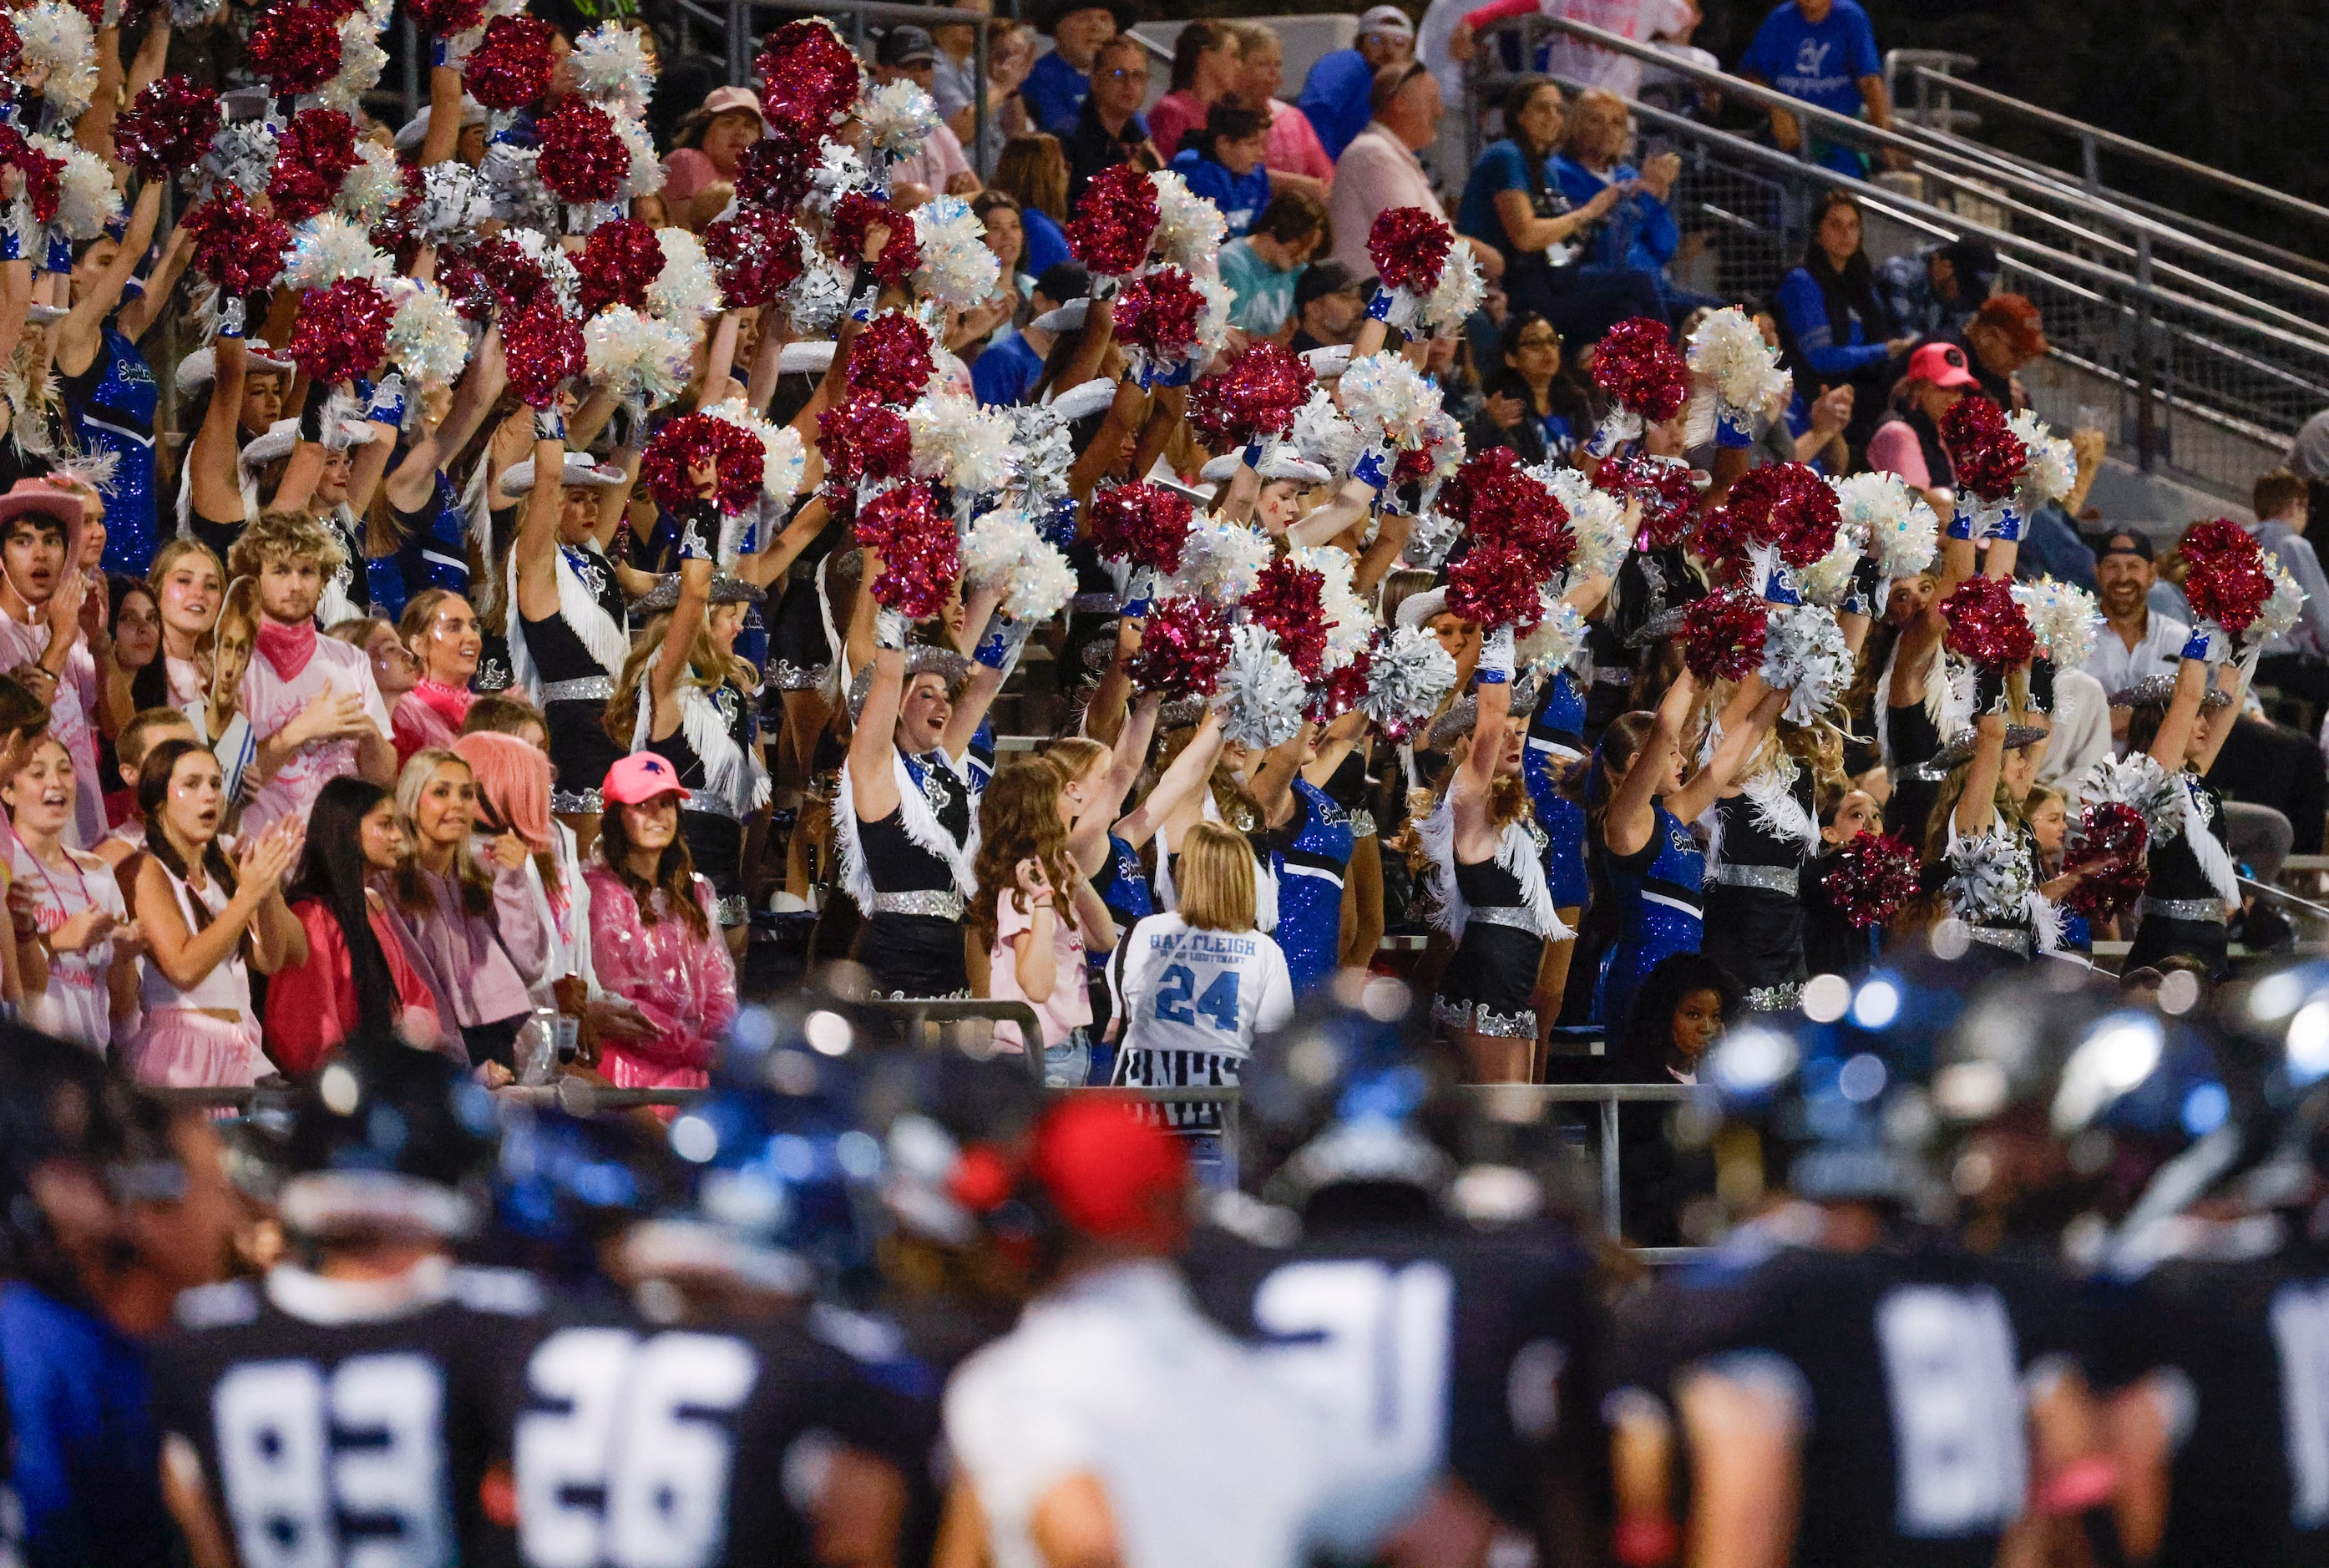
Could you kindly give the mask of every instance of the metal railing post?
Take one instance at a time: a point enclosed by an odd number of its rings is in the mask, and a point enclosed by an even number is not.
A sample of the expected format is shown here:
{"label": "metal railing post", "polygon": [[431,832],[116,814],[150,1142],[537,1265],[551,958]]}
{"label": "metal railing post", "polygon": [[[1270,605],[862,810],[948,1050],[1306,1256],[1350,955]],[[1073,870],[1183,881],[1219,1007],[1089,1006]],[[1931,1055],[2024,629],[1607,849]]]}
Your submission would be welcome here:
{"label": "metal railing post", "polygon": [[2155,404],[2155,355],[2151,245],[2148,234],[2138,230],[2136,236],[2136,271],[2135,379],[2137,401],[2136,442],[2139,469],[2146,474],[2154,471],[2158,446],[2157,411]]}
{"label": "metal railing post", "polygon": [[974,29],[975,109],[974,128],[975,141],[971,155],[973,165],[983,184],[991,177],[993,171],[987,147],[987,134],[991,114],[988,77],[990,52],[989,29],[982,25]]}
{"label": "metal railing post", "polygon": [[1622,1220],[1618,1104],[1614,1095],[1600,1104],[1601,1154],[1600,1169],[1601,1199],[1605,1226],[1609,1236],[1614,1239],[1622,1235]]}
{"label": "metal railing post", "polygon": [[421,99],[421,46],[417,26],[408,10],[402,14],[401,38],[403,55],[402,80],[404,118],[408,121],[417,116]]}
{"label": "metal railing post", "polygon": [[2099,145],[2092,130],[2081,131],[2079,137],[2082,175],[2085,190],[2089,196],[2099,197],[2102,191],[2099,166]]}
{"label": "metal railing post", "polygon": [[731,85],[741,84],[746,79],[749,31],[749,0],[729,0],[726,32],[728,80]]}

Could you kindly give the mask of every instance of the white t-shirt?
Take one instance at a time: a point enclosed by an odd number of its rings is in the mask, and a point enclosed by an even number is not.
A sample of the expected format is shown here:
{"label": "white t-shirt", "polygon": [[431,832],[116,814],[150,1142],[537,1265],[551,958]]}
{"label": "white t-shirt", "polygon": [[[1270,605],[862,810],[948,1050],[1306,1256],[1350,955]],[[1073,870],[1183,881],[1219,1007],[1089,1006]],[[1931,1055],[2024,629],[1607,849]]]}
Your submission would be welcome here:
{"label": "white t-shirt", "polygon": [[1119,944],[1110,967],[1125,1022],[1120,1050],[1189,1051],[1242,1059],[1249,1055],[1256,1032],[1281,1028],[1293,1017],[1293,992],[1283,953],[1271,937],[1259,931],[1237,933],[1191,928],[1178,913],[1145,916]]}
{"label": "white t-shirt", "polygon": [[2190,627],[2153,609],[2147,612],[2145,633],[2131,650],[2116,629],[2105,624],[2097,634],[2094,650],[2084,668],[2101,684],[2106,694],[2114,694],[2156,674],[2174,675],[2180,668],[2182,651],[2190,639]]}
{"label": "white t-shirt", "polygon": [[[1612,33],[1645,45],[1655,35],[1677,33],[1690,24],[1692,12],[1681,0],[1541,0],[1540,11]],[[1638,97],[1644,68],[1642,61],[1555,32],[1548,40],[1547,73],[1561,80],[1606,89],[1628,100]]]}
{"label": "white t-shirt", "polygon": [[[51,958],[47,990],[25,999],[24,1021],[52,1037],[79,1044],[102,1055],[108,1050],[113,1033],[108,978],[114,946],[109,940]],[[45,934],[92,906],[108,911],[118,923],[128,920],[128,911],[112,869],[93,855],[67,847],[70,869],[60,872],[41,864],[24,842],[12,837],[10,847],[14,884],[31,897],[35,927]]]}
{"label": "white t-shirt", "polygon": [[[250,721],[254,742],[262,742],[292,721],[310,700],[330,687],[359,696],[384,742],[392,736],[391,717],[377,687],[370,660],[362,650],[319,634],[308,662],[288,681],[279,677],[263,653],[253,653],[240,689],[240,707]],[[261,784],[241,820],[240,831],[248,837],[288,815],[304,822],[325,782],[355,774],[359,747],[355,740],[337,740],[307,746],[286,761],[272,778]]]}

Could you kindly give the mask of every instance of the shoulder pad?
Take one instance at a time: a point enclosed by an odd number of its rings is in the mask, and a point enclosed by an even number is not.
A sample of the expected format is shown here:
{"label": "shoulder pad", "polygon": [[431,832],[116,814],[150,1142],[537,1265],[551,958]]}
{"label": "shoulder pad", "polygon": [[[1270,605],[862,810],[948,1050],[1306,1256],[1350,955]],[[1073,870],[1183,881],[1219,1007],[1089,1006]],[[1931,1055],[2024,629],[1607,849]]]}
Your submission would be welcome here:
{"label": "shoulder pad", "polygon": [[249,1281],[236,1281],[193,1288],[179,1294],[174,1310],[181,1328],[196,1331],[241,1325],[254,1321],[259,1314],[259,1296]]}
{"label": "shoulder pad", "polygon": [[542,1310],[542,1298],[539,1282],[527,1272],[513,1269],[463,1266],[451,1271],[448,1282],[452,1299],[471,1310],[511,1317],[533,1316]]}
{"label": "shoulder pad", "polygon": [[1213,1197],[1207,1205],[1206,1218],[1220,1228],[1249,1244],[1276,1250],[1287,1249],[1300,1240],[1302,1221],[1294,1210],[1267,1203],[1241,1191],[1231,1190]]}

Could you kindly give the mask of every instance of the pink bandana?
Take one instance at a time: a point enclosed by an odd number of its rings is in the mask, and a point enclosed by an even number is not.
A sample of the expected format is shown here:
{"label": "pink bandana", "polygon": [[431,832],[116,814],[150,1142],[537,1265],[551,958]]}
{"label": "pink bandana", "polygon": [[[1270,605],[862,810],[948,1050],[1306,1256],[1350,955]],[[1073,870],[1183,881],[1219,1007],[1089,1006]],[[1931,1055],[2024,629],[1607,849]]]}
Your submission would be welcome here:
{"label": "pink bandana", "polygon": [[278,677],[287,682],[296,679],[314,656],[318,634],[312,620],[289,626],[262,616],[259,625],[256,642],[258,652],[264,657]]}

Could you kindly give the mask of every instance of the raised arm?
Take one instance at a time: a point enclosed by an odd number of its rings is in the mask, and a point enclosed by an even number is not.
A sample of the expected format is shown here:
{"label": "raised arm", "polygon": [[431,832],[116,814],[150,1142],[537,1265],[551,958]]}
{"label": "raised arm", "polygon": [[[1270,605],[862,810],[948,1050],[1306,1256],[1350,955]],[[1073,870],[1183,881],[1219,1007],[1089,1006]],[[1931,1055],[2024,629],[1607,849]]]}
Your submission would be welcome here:
{"label": "raised arm", "polygon": [[882,569],[878,553],[865,548],[860,591],[860,614],[870,612],[873,635],[872,672],[866,700],[854,723],[848,756],[852,799],[849,805],[860,821],[881,821],[899,807],[899,798],[891,758],[894,746],[893,736],[902,695],[905,666],[904,648],[910,626],[902,614],[874,606],[867,587]]}
{"label": "raised arm", "polygon": [[465,84],[460,68],[441,63],[433,65],[430,75],[429,125],[423,140],[418,165],[424,169],[451,159],[457,152],[462,126]]}
{"label": "raised arm", "polygon": [[518,610],[526,618],[540,621],[558,613],[558,587],[554,577],[558,518],[562,501],[562,479],[565,446],[554,416],[535,415],[534,482],[525,499],[511,553],[516,575]]}
{"label": "raised arm", "polygon": [[181,226],[173,229],[157,262],[138,296],[121,305],[117,317],[118,328],[134,342],[142,340],[172,298],[177,284],[193,254],[192,231]]}
{"label": "raised arm", "polygon": [[2193,729],[2200,722],[2202,706],[2211,678],[2203,643],[2205,634],[2196,634],[2182,657],[2170,702],[2148,753],[2152,759],[2172,775],[2182,771],[2190,750]]}
{"label": "raised arm", "polygon": [[1096,871],[1105,859],[1108,832],[1123,801],[1137,777],[1153,737],[1163,699],[1161,692],[1145,692],[1132,707],[1117,736],[1107,770],[1069,840],[1070,855],[1087,876]]}
{"label": "raised arm", "polygon": [[53,353],[57,368],[68,377],[85,374],[96,358],[105,319],[110,315],[152,239],[158,215],[163,187],[159,182],[147,184],[133,207],[125,237],[109,265],[96,278],[55,332]]}
{"label": "raised arm", "polygon": [[238,446],[237,430],[247,367],[247,349],[238,329],[232,336],[222,333],[215,341],[215,375],[212,398],[203,426],[198,429],[186,460],[192,465],[190,499],[195,514],[222,523],[246,520],[237,470]]}
{"label": "raised arm", "polygon": [[1603,840],[1610,852],[1619,856],[1634,854],[1648,842],[1655,822],[1654,803],[1667,754],[1675,746],[1696,693],[1696,680],[1685,670],[1671,685],[1655,715],[1654,722],[1606,808],[1603,822]]}
{"label": "raised arm", "polygon": [[1316,727],[1305,720],[1287,741],[1268,751],[1249,782],[1249,790],[1261,809],[1263,822],[1272,828],[1281,826],[1291,818],[1295,796],[1292,786]]}
{"label": "raised arm", "polygon": [[668,715],[674,728],[678,721],[676,700],[679,685],[687,673],[693,643],[707,615],[713,564],[709,556],[683,559],[679,569],[680,584],[678,600],[648,673],[649,692],[654,705],[650,734],[664,730],[663,719]]}
{"label": "raised arm", "polygon": [[1952,814],[1952,823],[1958,835],[1966,836],[1986,831],[1996,821],[1994,796],[2001,775],[2008,718],[2002,711],[1983,714],[1976,722],[1975,751],[1968,765],[1965,787]]}
{"label": "raised arm", "polygon": [[1209,708],[1194,736],[1137,807],[1117,821],[1115,833],[1136,849],[1146,842],[1210,778],[1223,741],[1218,712]]}
{"label": "raised arm", "polygon": [[[1708,762],[1669,799],[1668,809],[1683,821],[1694,821],[1709,808],[1759,748],[1784,708],[1787,694],[1785,690],[1762,690],[1741,720],[1729,726]],[[1762,687],[1759,675],[1751,675],[1741,686],[1752,690]]]}

